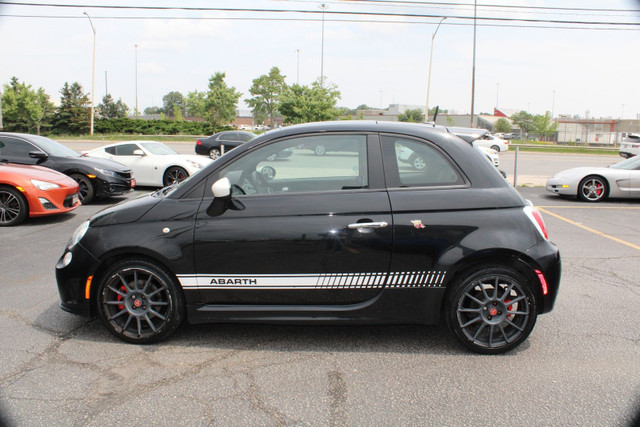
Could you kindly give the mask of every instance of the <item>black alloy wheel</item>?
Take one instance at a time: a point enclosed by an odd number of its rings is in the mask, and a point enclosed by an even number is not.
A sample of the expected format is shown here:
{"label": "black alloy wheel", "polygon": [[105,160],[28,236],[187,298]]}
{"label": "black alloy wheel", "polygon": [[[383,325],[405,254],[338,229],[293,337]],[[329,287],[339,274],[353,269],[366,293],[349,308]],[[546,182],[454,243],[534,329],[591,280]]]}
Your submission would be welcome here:
{"label": "black alloy wheel", "polygon": [[100,319],[110,332],[122,340],[132,343],[145,344],[159,341],[167,337],[175,331],[183,321],[185,313],[184,297],[174,278],[160,266],[145,260],[132,259],[119,262],[109,269],[103,277],[97,292],[97,306]]}
{"label": "black alloy wheel", "polygon": [[88,177],[82,174],[73,174],[69,176],[78,183],[79,187],[79,197],[82,204],[85,205],[90,203],[93,201],[95,194],[95,190],[92,183]]}
{"label": "black alloy wheel", "polygon": [[500,151],[500,150],[499,146],[495,145],[494,145],[490,148],[492,149],[499,153]]}
{"label": "black alloy wheel", "polygon": [[535,324],[537,316],[536,298],[527,281],[519,272],[506,267],[496,266],[482,269],[467,275],[454,284],[445,307],[447,325],[455,337],[465,346],[475,352],[485,354],[497,354],[507,352],[522,343],[530,334]]}
{"label": "black alloy wheel", "polygon": [[214,160],[220,157],[221,156],[221,152],[219,148],[214,148],[216,147],[209,149],[209,157]]}
{"label": "black alloy wheel", "polygon": [[165,172],[163,179],[163,184],[165,187],[171,185],[184,181],[189,175],[188,172],[184,168],[176,166],[168,168]]}
{"label": "black alloy wheel", "polygon": [[608,195],[608,185],[605,179],[598,176],[588,176],[581,181],[578,188],[578,196],[581,200],[589,202],[599,202],[605,199]]}
{"label": "black alloy wheel", "polygon": [[0,226],[12,226],[17,225],[24,221],[28,214],[28,208],[27,203],[23,195],[18,191],[10,187],[0,187]]}

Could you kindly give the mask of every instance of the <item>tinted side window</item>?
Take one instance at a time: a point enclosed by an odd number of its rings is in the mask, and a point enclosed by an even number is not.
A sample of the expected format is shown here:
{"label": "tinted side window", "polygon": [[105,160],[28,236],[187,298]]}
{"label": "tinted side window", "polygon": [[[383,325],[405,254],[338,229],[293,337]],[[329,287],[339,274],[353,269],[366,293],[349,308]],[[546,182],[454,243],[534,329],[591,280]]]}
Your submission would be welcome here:
{"label": "tinted side window", "polygon": [[104,150],[106,153],[114,155],[116,154],[116,147],[106,147]]}
{"label": "tinted side window", "polygon": [[[293,138],[276,142],[252,151],[221,170],[220,177],[228,177],[235,190],[235,195],[244,194],[290,193],[299,192],[339,191],[368,188],[366,135],[349,135],[328,135]],[[319,156],[307,148],[311,144],[323,144],[327,149],[327,155]]]}
{"label": "tinted side window", "polygon": [[134,150],[139,149],[139,147],[135,144],[124,144],[116,147],[116,151],[115,154],[118,155],[125,156],[129,156],[133,155]]}
{"label": "tinted side window", "polygon": [[240,140],[245,141],[243,142],[247,142],[252,139],[253,139],[253,135],[241,134],[239,136]]}
{"label": "tinted side window", "polygon": [[0,155],[23,158],[29,158],[29,151],[43,151],[36,147],[24,141],[13,138],[7,137],[2,137],[0,140]]}
{"label": "tinted side window", "polygon": [[389,173],[387,179],[389,187],[441,186],[460,185],[465,183],[455,168],[443,154],[438,149],[426,142],[421,142],[414,140],[383,135],[382,139],[385,161],[394,165],[397,169],[397,174]]}

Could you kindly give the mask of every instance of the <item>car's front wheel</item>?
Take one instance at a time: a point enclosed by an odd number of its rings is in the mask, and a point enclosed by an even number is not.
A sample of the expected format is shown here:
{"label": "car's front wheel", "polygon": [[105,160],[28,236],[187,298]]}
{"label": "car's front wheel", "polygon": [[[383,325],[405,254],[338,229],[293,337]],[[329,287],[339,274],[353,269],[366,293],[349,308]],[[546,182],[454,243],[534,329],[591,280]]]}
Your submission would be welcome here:
{"label": "car's front wheel", "polygon": [[491,150],[492,149],[499,153],[500,151],[500,147],[496,145],[492,145],[494,146],[491,146]]}
{"label": "car's front wheel", "polygon": [[605,199],[608,195],[608,184],[602,177],[596,176],[588,176],[581,181],[578,188],[578,196],[581,200],[589,202],[599,202]]}
{"label": "car's front wheel", "polygon": [[426,164],[422,156],[419,155],[414,153],[410,158],[409,161],[413,168],[417,170],[423,170],[426,168]]}
{"label": "car's front wheel", "polygon": [[0,187],[0,226],[12,226],[17,225],[24,221],[28,214],[28,205],[23,195],[18,191],[10,187]]}
{"label": "car's front wheel", "polygon": [[186,179],[189,175],[187,171],[183,168],[178,166],[174,166],[167,169],[163,177],[163,184],[165,187],[171,185],[181,182]]}
{"label": "car's front wheel", "polygon": [[527,280],[519,272],[507,267],[495,266],[467,272],[455,282],[446,302],[445,311],[447,326],[455,337],[465,346],[475,352],[485,354],[497,354],[506,352],[520,345],[528,336],[534,327],[537,316],[537,308],[536,297]]}
{"label": "car's front wheel", "polygon": [[79,198],[83,205],[88,204],[92,202],[95,196],[95,190],[93,185],[89,178],[83,174],[73,174],[69,176],[78,183],[79,187]]}
{"label": "car's front wheel", "polygon": [[180,325],[184,318],[185,308],[184,298],[175,279],[163,268],[149,261],[138,259],[131,259],[116,263],[104,274],[97,291],[97,306],[100,319],[109,331],[122,340],[133,343],[144,344],[160,341],[174,332]]}

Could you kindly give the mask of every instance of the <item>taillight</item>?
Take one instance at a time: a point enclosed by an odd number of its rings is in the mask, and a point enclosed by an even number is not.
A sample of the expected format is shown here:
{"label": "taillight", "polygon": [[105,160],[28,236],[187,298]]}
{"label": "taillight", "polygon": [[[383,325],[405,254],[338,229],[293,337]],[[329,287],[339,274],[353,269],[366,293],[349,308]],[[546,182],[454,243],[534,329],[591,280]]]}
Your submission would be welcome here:
{"label": "taillight", "polygon": [[544,238],[548,240],[548,234],[547,229],[541,214],[533,205],[530,201],[527,201],[527,205],[523,209],[528,218],[530,219],[536,228]]}
{"label": "taillight", "polygon": [[540,270],[535,270],[536,273],[540,282],[543,295],[547,295],[548,293],[548,288],[546,280],[543,274]]}
{"label": "taillight", "polygon": [[196,145],[202,145],[202,142],[199,140],[197,140]]}

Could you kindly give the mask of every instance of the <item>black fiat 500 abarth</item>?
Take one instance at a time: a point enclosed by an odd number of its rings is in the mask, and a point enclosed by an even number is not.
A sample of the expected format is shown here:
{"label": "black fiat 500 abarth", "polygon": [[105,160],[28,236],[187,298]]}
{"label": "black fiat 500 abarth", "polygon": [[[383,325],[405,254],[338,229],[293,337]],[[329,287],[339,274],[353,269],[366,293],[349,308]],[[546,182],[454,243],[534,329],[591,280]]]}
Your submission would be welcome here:
{"label": "black fiat 500 abarth", "polygon": [[[463,345],[479,353],[501,353],[516,347],[528,337],[539,314],[550,311],[557,296],[561,266],[558,248],[549,241],[541,214],[512,188],[483,156],[458,137],[426,125],[347,121],[300,125],[272,131],[244,144],[179,184],[103,210],[76,229],[55,269],[63,309],[80,315],[98,316],[111,333],[131,343],[151,343],[170,336],[185,319],[191,323],[218,322],[325,323],[411,323],[435,325],[442,317],[453,334]],[[322,143],[329,150],[320,157],[304,147]],[[419,156],[424,167],[417,169],[402,159]],[[284,159],[274,155],[288,149],[292,154]]]}

